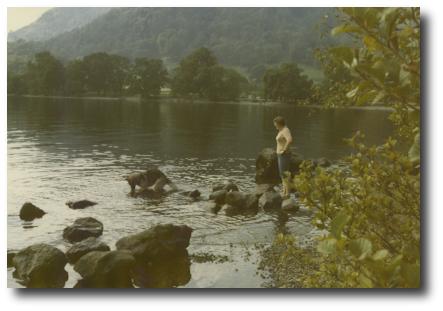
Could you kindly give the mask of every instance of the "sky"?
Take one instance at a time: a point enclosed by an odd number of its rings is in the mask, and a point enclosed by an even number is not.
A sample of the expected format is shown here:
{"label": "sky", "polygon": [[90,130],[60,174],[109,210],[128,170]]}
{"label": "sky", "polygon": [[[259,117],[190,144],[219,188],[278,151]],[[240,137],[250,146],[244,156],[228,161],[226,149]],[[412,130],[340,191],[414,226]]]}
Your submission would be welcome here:
{"label": "sky", "polygon": [[28,25],[38,19],[42,14],[50,9],[50,7],[12,7],[8,7],[7,14],[7,25],[8,31],[14,31],[27,25]]}

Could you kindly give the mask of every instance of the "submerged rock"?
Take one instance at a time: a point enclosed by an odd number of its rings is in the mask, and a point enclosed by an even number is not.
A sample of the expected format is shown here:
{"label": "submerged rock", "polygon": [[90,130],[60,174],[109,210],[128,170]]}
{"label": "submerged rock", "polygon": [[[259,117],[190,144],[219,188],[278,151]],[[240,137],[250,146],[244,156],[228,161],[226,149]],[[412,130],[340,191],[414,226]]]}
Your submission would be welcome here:
{"label": "submerged rock", "polygon": [[22,284],[29,288],[62,288],[68,278],[68,274],[64,269],[67,262],[66,258],[63,252],[52,246],[45,244],[36,244],[19,251],[13,258],[13,264],[15,268],[13,275]]}
{"label": "submerged rock", "polygon": [[99,221],[91,217],[86,217],[84,218],[80,218],[76,219],[73,225],[66,227],[63,232],[63,238],[68,241],[72,243],[81,241],[90,237],[97,237],[102,235],[103,229],[103,224]]}
{"label": "submerged rock", "polygon": [[258,203],[260,208],[264,209],[262,210],[280,209],[281,207],[282,202],[282,198],[280,194],[276,192],[272,191],[268,191],[263,194],[260,198]]}
{"label": "submerged rock", "polygon": [[123,251],[117,250],[115,251],[96,251],[90,252],[80,258],[74,266],[74,270],[80,274],[83,278],[74,286],[77,288],[129,288],[133,287],[131,277],[135,264],[135,259],[130,251]]}
{"label": "submerged rock", "polygon": [[96,205],[97,203],[92,201],[86,200],[81,200],[77,201],[70,201],[66,202],[66,204],[69,208],[74,209],[83,209],[87,207]]}
{"label": "submerged rock", "polygon": [[163,225],[157,225],[145,231],[122,238],[115,243],[118,250],[129,250],[137,260],[145,261],[159,259],[157,258],[173,256],[184,252],[188,246],[192,231],[190,227],[183,225],[178,226],[170,224]]}
{"label": "submerged rock", "polygon": [[110,247],[108,245],[94,237],[90,237],[80,242],[75,243],[66,253],[67,258],[70,263],[74,263],[83,256],[88,253],[94,251],[110,251]]}
{"label": "submerged rock", "polygon": [[42,216],[46,214],[46,212],[29,202],[25,202],[27,203],[24,203],[20,210],[19,217],[23,220],[27,221],[31,221],[37,218],[39,218],[44,217]]}

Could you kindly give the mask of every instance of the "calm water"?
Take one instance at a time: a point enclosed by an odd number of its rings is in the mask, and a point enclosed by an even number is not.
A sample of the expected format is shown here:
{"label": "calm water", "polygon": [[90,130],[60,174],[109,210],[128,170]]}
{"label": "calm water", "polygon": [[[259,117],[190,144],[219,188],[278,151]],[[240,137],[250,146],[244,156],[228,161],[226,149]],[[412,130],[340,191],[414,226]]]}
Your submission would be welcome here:
{"label": "calm water", "polygon": [[[271,242],[276,231],[284,229],[299,236],[302,243],[318,234],[310,224],[310,214],[301,212],[290,215],[288,221],[274,214],[259,213],[254,216],[230,216],[212,214],[178,193],[158,199],[135,198],[128,196],[129,188],[122,176],[132,171],[142,170],[149,165],[156,164],[181,188],[187,190],[199,189],[206,197],[213,183],[233,178],[241,189],[246,191],[254,188],[255,157],[260,150],[274,145],[276,131],[272,124],[273,116],[284,115],[293,133],[297,150],[307,158],[327,157],[334,160],[350,151],[341,138],[349,137],[357,130],[364,132],[368,143],[380,143],[393,132],[385,110],[323,110],[291,107],[287,105],[192,103],[156,102],[134,102],[61,99],[37,99],[8,97],[8,249],[19,249],[34,243],[45,242],[65,250],[70,246],[61,237],[63,229],[79,217],[92,216],[104,223],[104,232],[101,238],[113,248],[120,237],[146,229],[157,223],[186,224],[194,229],[189,250],[190,254],[211,254],[229,259],[223,263],[206,262],[200,263],[191,261],[189,269],[192,278],[180,285],[187,287],[260,287],[266,279],[257,272],[259,257],[256,244],[265,245]],[[22,222],[17,215],[21,206],[25,201],[30,201],[49,213],[41,219],[30,222]],[[64,204],[67,200],[85,199],[99,202],[96,206],[83,210],[71,210]],[[79,277],[68,264],[70,276],[66,286],[71,288]],[[19,287],[9,272],[8,287]]]}

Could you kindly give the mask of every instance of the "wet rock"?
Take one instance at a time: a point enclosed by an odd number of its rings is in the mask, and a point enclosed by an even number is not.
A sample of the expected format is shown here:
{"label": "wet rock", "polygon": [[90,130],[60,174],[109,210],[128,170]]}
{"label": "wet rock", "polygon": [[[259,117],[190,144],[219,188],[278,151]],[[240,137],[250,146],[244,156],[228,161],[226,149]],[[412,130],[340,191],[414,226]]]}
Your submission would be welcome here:
{"label": "wet rock", "polygon": [[99,221],[91,217],[86,217],[84,218],[79,218],[75,220],[74,224],[65,228],[63,232],[63,238],[68,241],[72,243],[81,241],[90,237],[97,237],[102,235],[103,229],[103,224]]}
{"label": "wet rock", "polygon": [[27,203],[24,203],[20,210],[19,217],[23,220],[27,221],[31,221],[37,218],[40,218],[47,213],[41,209],[29,202],[25,202]]}
{"label": "wet rock", "polygon": [[272,191],[268,191],[263,194],[260,198],[258,203],[260,208],[264,210],[280,209],[281,207],[282,202],[282,198],[280,194],[276,192]]}
{"label": "wet rock", "polygon": [[110,251],[110,247],[108,245],[94,237],[90,237],[80,242],[75,243],[66,253],[67,258],[70,263],[74,263],[83,256],[88,253],[94,251]]}
{"label": "wet rock", "polygon": [[215,185],[214,185],[212,190],[213,192],[221,190],[224,190],[228,192],[231,191],[239,191],[239,189],[236,184],[231,181],[225,181],[225,182]]}
{"label": "wet rock", "polygon": [[293,198],[289,198],[284,200],[283,201],[281,206],[282,210],[286,211],[290,211],[294,212],[299,210],[300,207],[297,201]]}
{"label": "wet rock", "polygon": [[212,200],[216,201],[214,202],[221,205],[225,203],[225,199],[227,192],[226,190],[218,190],[213,192],[209,195],[209,199]]}
{"label": "wet rock", "polygon": [[7,268],[13,267],[13,260],[15,256],[17,253],[17,251],[8,250],[7,253]]}
{"label": "wet rock", "polygon": [[98,203],[87,200],[80,200],[78,201],[70,201],[66,202],[66,204],[69,208],[74,209],[83,209],[87,207],[93,206],[97,204]]}
{"label": "wet rock", "polygon": [[195,190],[188,192],[187,196],[191,198],[196,199],[200,197],[201,193],[200,191],[196,189],[197,190]]}
{"label": "wet rock", "polygon": [[314,161],[314,164],[318,166],[326,168],[327,167],[331,166],[331,162],[327,159],[323,157],[321,158],[320,158]]}
{"label": "wet rock", "polygon": [[250,194],[246,194],[245,205],[245,209],[249,211],[258,211],[258,205],[259,199],[256,193],[248,193]]}
{"label": "wet rock", "polygon": [[18,279],[18,282],[29,288],[62,288],[68,278],[68,274],[64,269],[67,262],[66,258],[63,252],[52,246],[45,244],[36,244],[19,251],[13,258],[13,264],[15,268],[13,276]]}
{"label": "wet rock", "polygon": [[225,203],[234,207],[241,208],[243,208],[246,202],[246,197],[244,193],[237,191],[232,191],[227,193],[226,194],[225,199]]}
{"label": "wet rock", "polygon": [[165,258],[179,254],[184,252],[188,246],[192,231],[190,227],[183,225],[178,226],[170,224],[163,225],[158,225],[139,233],[122,238],[115,243],[118,250],[129,250],[136,259],[144,262],[161,258]]}
{"label": "wet rock", "polygon": [[[270,148],[264,148],[259,154],[256,160],[256,178],[255,176],[256,183],[261,184],[265,183],[274,184],[280,183],[280,179],[277,160],[277,155],[274,149]],[[290,167],[289,169],[292,174],[297,174],[299,171],[299,166],[303,160],[297,153],[291,152],[290,157]]]}
{"label": "wet rock", "polygon": [[83,278],[74,286],[77,288],[129,288],[133,287],[131,277],[136,262],[131,252],[127,251],[115,250],[117,251],[96,251],[90,252],[80,258],[74,266],[74,270],[80,274]]}

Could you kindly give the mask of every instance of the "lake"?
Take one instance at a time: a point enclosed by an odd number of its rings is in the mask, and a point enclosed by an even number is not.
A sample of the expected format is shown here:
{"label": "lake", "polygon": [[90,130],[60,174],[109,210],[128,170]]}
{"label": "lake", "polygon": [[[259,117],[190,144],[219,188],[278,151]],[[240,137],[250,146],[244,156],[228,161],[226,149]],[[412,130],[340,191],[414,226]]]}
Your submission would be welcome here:
{"label": "lake", "polygon": [[[101,239],[114,249],[116,241],[123,236],[141,231],[159,223],[185,224],[194,229],[188,251],[191,256],[191,264],[184,273],[191,275],[172,276],[169,285],[184,287],[262,287],[268,276],[257,269],[260,258],[260,247],[271,243],[276,233],[283,230],[296,234],[301,242],[308,242],[319,233],[310,223],[311,215],[306,212],[298,212],[282,219],[281,215],[260,212],[252,216],[229,216],[212,213],[178,193],[151,199],[130,197],[128,185],[122,176],[134,171],[140,171],[151,165],[157,165],[183,190],[199,189],[204,197],[208,195],[213,184],[230,178],[244,191],[254,189],[255,159],[261,149],[274,146],[276,133],[272,120],[277,115],[284,116],[292,132],[297,152],[308,158],[325,157],[334,161],[350,151],[343,139],[358,130],[365,132],[367,144],[380,144],[394,131],[388,117],[389,111],[382,109],[339,109],[327,110],[279,104],[188,102],[168,100],[139,102],[133,101],[8,97],[7,151],[8,163],[8,230],[8,249],[17,250],[35,243],[48,243],[64,251],[71,245],[62,239],[62,230],[77,218],[89,216],[96,218],[105,225]],[[23,222],[18,216],[20,208],[28,200],[47,212],[45,216],[32,222]],[[64,204],[67,200],[89,199],[99,204],[83,210],[71,210]],[[65,286],[73,287],[79,277],[68,263],[69,279]],[[8,269],[8,287],[21,287],[12,277],[12,269]],[[217,260],[200,260],[212,256]]]}

